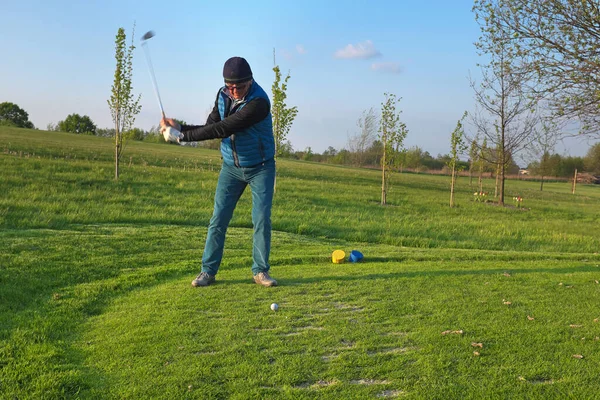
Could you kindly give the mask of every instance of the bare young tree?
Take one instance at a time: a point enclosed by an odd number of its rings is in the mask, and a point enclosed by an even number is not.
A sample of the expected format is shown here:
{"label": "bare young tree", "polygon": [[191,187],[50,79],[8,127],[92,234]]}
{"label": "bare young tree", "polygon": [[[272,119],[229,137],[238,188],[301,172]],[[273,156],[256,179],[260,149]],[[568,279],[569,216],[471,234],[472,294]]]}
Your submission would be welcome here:
{"label": "bare young tree", "polygon": [[469,148],[469,185],[472,186],[473,172],[478,162],[479,155],[478,148],[479,147],[478,140],[479,140],[478,136],[474,136],[476,137],[471,140],[471,145]]}
{"label": "bare young tree", "polygon": [[485,166],[486,161],[486,155],[489,150],[487,146],[487,138],[484,138],[482,143],[479,149],[477,167],[478,165],[478,183],[479,193],[483,193],[483,183],[482,178]]}
{"label": "bare young tree", "polygon": [[357,122],[358,127],[360,128],[360,132],[354,136],[348,138],[348,150],[354,154],[356,165],[360,167],[364,164],[366,151],[372,144],[375,139],[377,131],[377,118],[374,110],[371,107],[369,110],[365,110]]}
{"label": "bare young tree", "polygon": [[550,171],[550,157],[557,143],[558,137],[557,125],[548,120],[543,120],[539,129],[535,136],[534,140],[528,148],[528,152],[531,157],[539,161],[539,166],[538,170],[541,175],[540,191],[543,191],[544,177],[549,175]]}
{"label": "bare young tree", "polygon": [[482,80],[478,83],[471,79],[471,86],[474,90],[479,112],[475,113],[472,120],[476,127],[476,131],[482,134],[496,151],[487,154],[494,159],[488,161],[497,165],[498,187],[498,203],[504,205],[505,172],[513,156],[525,148],[532,140],[539,119],[535,111],[536,105],[539,99],[528,90],[532,81],[534,71],[523,57],[507,32],[495,23],[494,17],[502,7],[496,0],[477,0],[473,9],[482,32],[480,39],[475,45],[479,53],[487,57],[487,64],[482,65]]}

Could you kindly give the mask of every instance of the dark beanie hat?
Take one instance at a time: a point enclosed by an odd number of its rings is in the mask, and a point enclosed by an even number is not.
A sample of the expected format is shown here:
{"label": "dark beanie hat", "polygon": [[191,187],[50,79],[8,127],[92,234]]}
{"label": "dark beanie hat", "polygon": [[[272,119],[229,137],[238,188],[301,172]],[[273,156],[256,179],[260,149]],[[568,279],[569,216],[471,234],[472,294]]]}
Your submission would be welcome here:
{"label": "dark beanie hat", "polygon": [[223,76],[226,83],[232,83],[232,84],[245,82],[252,79],[252,72],[250,67],[248,63],[244,58],[240,57],[232,57],[225,62],[223,69]]}

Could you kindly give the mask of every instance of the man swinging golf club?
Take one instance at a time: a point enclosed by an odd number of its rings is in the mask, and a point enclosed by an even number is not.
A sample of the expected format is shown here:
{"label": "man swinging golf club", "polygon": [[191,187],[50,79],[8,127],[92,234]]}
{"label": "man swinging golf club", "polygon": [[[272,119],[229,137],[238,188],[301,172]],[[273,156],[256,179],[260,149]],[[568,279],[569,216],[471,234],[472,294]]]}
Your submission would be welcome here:
{"label": "man swinging golf club", "polygon": [[[220,147],[223,160],[215,195],[213,216],[210,221],[203,255],[201,272],[192,282],[192,286],[207,286],[214,282],[222,259],[226,232],[237,203],[247,185],[251,187],[252,197],[253,245],[253,259],[252,272],[256,283],[265,286],[276,286],[277,282],[269,276],[269,259],[271,240],[271,211],[275,179],[274,142],[270,104],[267,94],[253,79],[252,71],[247,61],[240,57],[232,57],[225,62],[223,70],[225,85],[219,89],[212,112],[208,117],[205,125],[181,125],[172,119],[163,117],[160,124],[166,140],[186,142],[207,140],[218,138],[222,139]],[[170,127],[178,131],[175,138]]]}

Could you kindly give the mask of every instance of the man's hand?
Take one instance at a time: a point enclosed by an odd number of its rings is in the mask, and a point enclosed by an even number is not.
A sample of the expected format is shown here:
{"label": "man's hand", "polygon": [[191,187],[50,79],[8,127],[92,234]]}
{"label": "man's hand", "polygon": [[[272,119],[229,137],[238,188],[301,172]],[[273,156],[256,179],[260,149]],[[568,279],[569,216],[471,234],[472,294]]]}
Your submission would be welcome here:
{"label": "man's hand", "polygon": [[160,122],[161,132],[163,132],[167,127],[171,127],[176,129],[176,130],[180,132],[181,130],[181,125],[173,119],[169,118],[163,117]]}
{"label": "man's hand", "polygon": [[161,128],[161,131],[166,142],[173,142],[180,143],[180,141],[183,137],[183,134],[174,128],[170,126],[168,126],[164,128]]}
{"label": "man's hand", "polygon": [[181,125],[171,118],[167,118],[163,116],[160,122],[161,129],[160,130],[166,142],[175,142],[180,143],[180,140],[183,136],[180,131],[181,129]]}

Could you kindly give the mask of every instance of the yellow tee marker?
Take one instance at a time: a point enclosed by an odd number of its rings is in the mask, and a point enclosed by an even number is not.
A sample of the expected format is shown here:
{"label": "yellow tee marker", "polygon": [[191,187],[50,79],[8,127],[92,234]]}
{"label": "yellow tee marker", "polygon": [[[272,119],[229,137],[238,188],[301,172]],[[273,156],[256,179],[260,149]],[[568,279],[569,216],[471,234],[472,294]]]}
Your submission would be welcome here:
{"label": "yellow tee marker", "polygon": [[337,264],[342,263],[345,261],[345,252],[342,250],[335,250],[332,254],[332,262]]}

